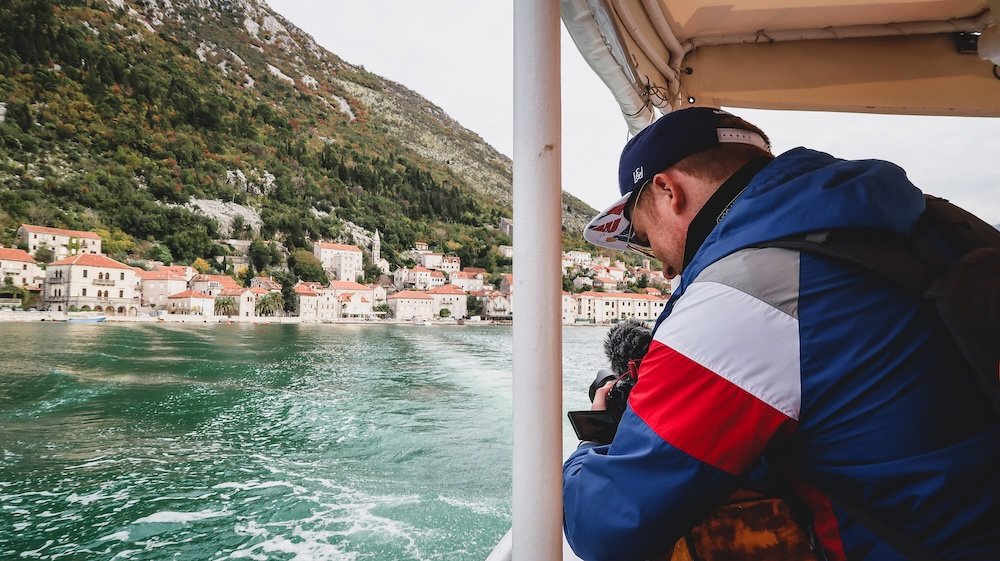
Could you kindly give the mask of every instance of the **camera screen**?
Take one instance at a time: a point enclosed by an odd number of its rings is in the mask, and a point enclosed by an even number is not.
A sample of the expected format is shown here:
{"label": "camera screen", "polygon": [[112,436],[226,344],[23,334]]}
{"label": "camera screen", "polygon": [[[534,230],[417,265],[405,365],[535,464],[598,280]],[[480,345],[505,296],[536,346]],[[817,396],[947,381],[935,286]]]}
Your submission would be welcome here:
{"label": "camera screen", "polygon": [[614,416],[605,411],[573,411],[568,413],[568,417],[577,435],[580,440],[595,442],[601,444],[607,444],[612,441],[617,429],[618,421]]}

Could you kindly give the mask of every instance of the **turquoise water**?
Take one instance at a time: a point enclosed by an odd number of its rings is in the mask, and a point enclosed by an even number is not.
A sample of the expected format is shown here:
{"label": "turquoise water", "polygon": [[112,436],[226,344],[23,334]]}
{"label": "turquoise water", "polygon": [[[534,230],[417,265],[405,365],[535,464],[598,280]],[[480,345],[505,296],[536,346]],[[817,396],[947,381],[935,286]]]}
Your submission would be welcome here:
{"label": "turquoise water", "polygon": [[[0,559],[482,560],[510,525],[511,399],[511,328],[476,327],[236,325],[176,326],[134,324],[75,325],[69,324],[0,324]],[[564,334],[565,410],[586,407],[586,385],[604,361],[599,344],[607,330],[568,327]],[[565,427],[566,451],[576,445],[569,427]]]}

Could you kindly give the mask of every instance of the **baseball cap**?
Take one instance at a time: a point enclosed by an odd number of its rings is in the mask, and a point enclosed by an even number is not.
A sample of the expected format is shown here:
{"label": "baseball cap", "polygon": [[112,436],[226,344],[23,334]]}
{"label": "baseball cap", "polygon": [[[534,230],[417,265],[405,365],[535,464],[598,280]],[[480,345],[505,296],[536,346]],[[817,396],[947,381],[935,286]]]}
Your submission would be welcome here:
{"label": "baseball cap", "polygon": [[720,109],[705,107],[695,107],[674,111],[664,115],[641,131],[627,143],[622,152],[619,167],[619,184],[620,198],[590,221],[583,233],[587,241],[599,246],[617,250],[627,250],[633,234],[633,228],[624,211],[631,197],[655,175],[691,155],[724,143],[738,143],[754,145],[766,151],[770,150],[767,142],[761,135],[749,130],[719,126],[719,120],[733,115]]}

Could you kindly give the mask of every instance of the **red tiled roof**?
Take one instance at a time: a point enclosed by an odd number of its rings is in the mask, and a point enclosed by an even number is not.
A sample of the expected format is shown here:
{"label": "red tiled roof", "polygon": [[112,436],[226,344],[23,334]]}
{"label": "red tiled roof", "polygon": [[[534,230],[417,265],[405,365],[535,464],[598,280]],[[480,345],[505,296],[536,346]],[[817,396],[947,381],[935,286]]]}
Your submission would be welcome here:
{"label": "red tiled roof", "polygon": [[55,266],[70,265],[122,269],[132,270],[131,267],[100,254],[92,254],[87,253],[83,254],[79,254],[57,261],[50,263],[49,266]]}
{"label": "red tiled roof", "polygon": [[371,288],[365,285],[352,281],[345,281],[335,280],[330,282],[330,288],[337,290],[371,290]]}
{"label": "red tiled roof", "polygon": [[457,286],[452,284],[449,284],[431,289],[426,292],[429,294],[450,294],[455,295],[462,294],[462,295],[466,294],[464,290]]}
{"label": "red tiled roof", "polygon": [[165,269],[156,269],[152,271],[145,271],[139,276],[144,280],[172,280],[185,281],[184,276],[178,274],[171,270],[163,268]]}
{"label": "red tiled roof", "polygon": [[233,297],[234,296],[238,297],[242,295],[247,289],[241,287],[231,288],[227,287],[222,289],[219,294],[221,296]]}
{"label": "red tiled roof", "polygon": [[12,248],[0,248],[0,260],[19,261],[21,262],[36,263],[35,259],[31,257],[28,253],[20,249]]}
{"label": "red tiled roof", "polygon": [[440,271],[431,271],[431,275],[429,275],[433,278],[444,278],[444,273]]}
{"label": "red tiled roof", "polygon": [[580,297],[607,298],[614,299],[633,299],[653,301],[666,301],[666,298],[661,297],[650,294],[627,293],[621,292],[616,292],[612,293],[604,292],[586,291],[588,292],[583,292],[578,295]]}
{"label": "red tiled roof", "polygon": [[474,274],[486,274],[487,270],[483,268],[473,267],[466,267],[462,269],[464,272]]}
{"label": "red tiled roof", "polygon": [[431,298],[425,292],[409,290],[405,290],[394,294],[388,297],[388,299],[415,299],[430,300]]}
{"label": "red tiled roof", "polygon": [[209,282],[213,281],[218,283],[224,288],[238,288],[242,289],[233,277],[226,275],[219,275],[199,274],[192,277],[192,282]]}
{"label": "red tiled roof", "polygon": [[203,293],[196,291],[191,290],[187,290],[167,297],[169,299],[178,299],[191,298],[208,299],[212,299],[213,297]]}
{"label": "red tiled roof", "polygon": [[342,244],[323,242],[316,242],[316,244],[320,249],[331,250],[354,252],[360,253],[361,249],[354,245]]}
{"label": "red tiled roof", "polygon": [[186,277],[187,274],[191,268],[187,266],[179,265],[158,265],[153,267],[153,271],[159,271],[164,270],[169,271],[177,275]]}
{"label": "red tiled roof", "polygon": [[318,292],[317,294],[308,283],[298,283],[293,288],[294,293],[303,296],[318,296]]}
{"label": "red tiled roof", "polygon": [[55,235],[98,240],[102,239],[96,233],[83,231],[79,231],[67,229],[38,226],[27,224],[22,224],[21,228],[30,233],[35,233]]}
{"label": "red tiled roof", "polygon": [[281,290],[281,284],[268,277],[255,277],[251,280],[259,283],[272,290]]}
{"label": "red tiled roof", "polygon": [[409,270],[412,272],[430,272],[430,269],[428,269],[422,266],[418,265],[413,268]]}
{"label": "red tiled roof", "polygon": [[267,290],[259,287],[252,287],[248,289],[246,290],[248,290],[255,294],[259,295],[263,295],[270,294],[270,291]]}

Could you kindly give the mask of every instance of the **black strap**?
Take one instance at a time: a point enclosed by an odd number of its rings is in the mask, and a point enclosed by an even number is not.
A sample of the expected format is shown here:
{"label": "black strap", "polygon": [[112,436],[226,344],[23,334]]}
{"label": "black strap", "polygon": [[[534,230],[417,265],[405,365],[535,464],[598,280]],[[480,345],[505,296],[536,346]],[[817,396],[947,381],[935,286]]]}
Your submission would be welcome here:
{"label": "black strap", "polygon": [[856,265],[881,276],[918,298],[923,298],[932,290],[940,275],[941,268],[920,258],[911,240],[863,230],[832,230],[790,238],[769,241],[753,245],[758,248],[771,247],[798,250],[827,256]]}
{"label": "black strap", "polygon": [[821,489],[831,501],[835,507],[848,514],[883,541],[899,553],[904,555],[910,561],[945,561],[927,547],[911,537],[894,528],[889,526],[857,505],[832,495]]}

